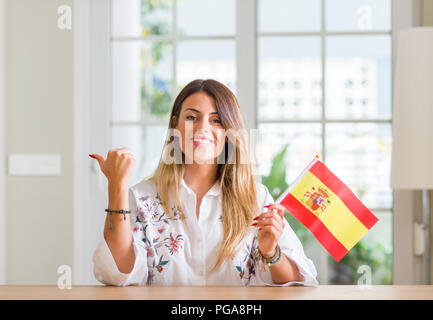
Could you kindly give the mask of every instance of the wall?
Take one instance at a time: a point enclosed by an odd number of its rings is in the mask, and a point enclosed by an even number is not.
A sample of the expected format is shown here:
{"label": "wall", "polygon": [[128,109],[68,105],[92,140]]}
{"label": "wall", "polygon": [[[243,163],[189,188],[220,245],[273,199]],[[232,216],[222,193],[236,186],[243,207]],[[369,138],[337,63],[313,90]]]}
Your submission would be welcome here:
{"label": "wall", "polygon": [[6,220],[5,213],[5,205],[6,199],[5,194],[6,190],[5,185],[5,140],[5,97],[6,90],[5,81],[5,51],[3,50],[5,46],[5,0],[0,0],[0,284],[5,284],[6,280],[5,260],[6,256],[5,246],[6,244],[6,229],[5,224]]}
{"label": "wall", "polygon": [[433,26],[433,1],[429,0],[423,0],[422,5],[422,25],[425,26]]}
{"label": "wall", "polygon": [[[422,26],[433,26],[433,1],[429,0],[423,0],[422,5],[422,15],[421,20],[422,22]],[[430,258],[430,279],[433,279],[433,196],[431,191],[430,194],[430,204],[431,208],[430,221],[430,238],[431,236],[430,247],[431,251]]]}
{"label": "wall", "polygon": [[28,177],[6,176],[6,283],[11,284],[57,284],[57,267],[63,264],[72,265],[73,242],[72,233],[73,217],[72,210],[73,188],[72,155],[73,147],[73,38],[72,31],[62,31],[57,27],[58,7],[64,4],[72,6],[72,0],[5,0],[6,26],[6,65],[5,80],[7,84],[5,123],[6,140],[5,149],[6,154],[17,153],[57,153],[61,155],[62,163],[62,174],[57,177]]}
{"label": "wall", "polygon": [[[413,284],[424,284],[423,273],[423,256],[415,256],[413,248],[413,231],[406,226],[412,226],[414,221],[422,222],[422,202],[421,191],[399,190],[394,192],[394,198],[395,204],[399,202],[399,213],[396,209],[393,214],[399,214],[399,218],[394,220],[394,255],[393,266],[394,276],[393,283],[398,285]],[[416,0],[411,0],[414,5],[413,22],[413,26],[429,26],[433,25],[433,1],[429,0],[418,1]],[[430,228],[431,235],[433,235],[433,225],[431,223]],[[433,264],[432,262],[430,275],[433,275]],[[431,248],[433,248],[433,236],[431,238]],[[433,210],[433,197],[431,196],[431,202]],[[407,1],[405,0],[393,0],[396,1]],[[419,14],[417,11],[419,6]],[[433,251],[430,255],[433,256]]]}

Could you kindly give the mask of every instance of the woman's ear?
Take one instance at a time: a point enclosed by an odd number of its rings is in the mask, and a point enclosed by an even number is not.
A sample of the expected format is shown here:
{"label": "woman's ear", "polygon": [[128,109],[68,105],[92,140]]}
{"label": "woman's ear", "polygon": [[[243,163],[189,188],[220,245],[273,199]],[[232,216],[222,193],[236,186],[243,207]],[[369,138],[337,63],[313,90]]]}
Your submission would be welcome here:
{"label": "woman's ear", "polygon": [[177,119],[175,115],[173,115],[171,119],[172,125],[173,128],[177,127]]}
{"label": "woman's ear", "polygon": [[177,122],[177,117],[173,115],[170,122],[171,122],[170,127],[171,127],[173,131],[174,137],[179,138],[181,138],[181,134],[177,128],[178,123]]}

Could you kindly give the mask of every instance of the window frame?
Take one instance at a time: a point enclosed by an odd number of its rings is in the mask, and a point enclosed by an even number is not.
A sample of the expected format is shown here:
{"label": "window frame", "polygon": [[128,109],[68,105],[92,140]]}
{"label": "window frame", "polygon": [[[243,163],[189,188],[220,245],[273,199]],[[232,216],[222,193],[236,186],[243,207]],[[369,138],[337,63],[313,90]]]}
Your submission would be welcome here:
{"label": "window frame", "polygon": [[[321,49],[321,90],[322,94],[321,105],[321,115],[320,119],[268,120],[262,120],[258,119],[257,114],[258,106],[256,105],[256,110],[255,127],[257,128],[259,124],[266,124],[270,123],[279,124],[298,124],[305,123],[320,124],[321,128],[321,157],[323,162],[326,163],[327,156],[326,149],[326,128],[328,124],[339,123],[367,123],[380,124],[382,123],[391,124],[392,131],[392,113],[390,119],[333,119],[326,118],[326,64],[327,60],[326,49],[327,38],[330,36],[348,36],[385,35],[390,36],[391,40],[391,61],[393,61],[393,52],[392,48],[393,42],[392,36],[393,32],[393,18],[391,14],[391,30],[387,31],[326,31],[326,0],[321,0],[321,31],[295,32],[259,32],[257,22],[255,32],[258,43],[260,39],[265,39],[268,37],[297,37],[301,36],[306,37],[320,37]],[[321,267],[317,272],[321,280],[321,284],[328,285],[329,266],[328,259],[328,255],[325,251],[321,251],[320,257]],[[394,209],[392,203],[390,207],[386,207],[368,208],[373,212],[384,212],[392,214]],[[258,89],[259,77],[256,77],[256,86]],[[255,68],[259,69],[259,56]],[[264,0],[255,0],[257,9],[258,2]],[[390,76],[392,82],[393,76],[393,71]],[[391,0],[391,11],[393,10]],[[392,97],[391,99],[391,107],[392,105]]]}

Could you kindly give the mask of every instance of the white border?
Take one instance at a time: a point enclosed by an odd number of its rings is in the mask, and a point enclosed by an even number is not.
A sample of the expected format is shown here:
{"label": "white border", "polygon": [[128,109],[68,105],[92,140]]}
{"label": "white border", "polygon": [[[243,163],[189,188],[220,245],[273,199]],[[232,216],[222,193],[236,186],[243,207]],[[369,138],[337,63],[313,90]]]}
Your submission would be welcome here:
{"label": "white border", "polygon": [[6,89],[5,72],[4,72],[6,65],[5,61],[6,57],[5,49],[6,47],[6,12],[5,14],[6,5],[5,0],[0,0],[0,70],[3,70],[0,73],[0,169],[0,244],[0,284],[6,284],[6,173],[6,135],[5,121],[6,111]]}

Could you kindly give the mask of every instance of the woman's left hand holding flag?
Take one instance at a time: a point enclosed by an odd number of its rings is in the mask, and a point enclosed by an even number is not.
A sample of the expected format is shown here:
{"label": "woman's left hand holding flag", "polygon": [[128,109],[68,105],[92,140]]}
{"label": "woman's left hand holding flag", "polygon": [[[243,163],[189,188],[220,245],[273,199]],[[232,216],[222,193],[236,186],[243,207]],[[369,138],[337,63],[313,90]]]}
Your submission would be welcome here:
{"label": "woman's left hand holding flag", "polygon": [[256,221],[252,225],[259,228],[258,231],[258,240],[260,252],[265,256],[269,257],[274,255],[278,244],[279,238],[281,237],[284,227],[284,213],[286,209],[280,204],[271,204],[264,207],[268,208],[268,211],[261,214],[253,219]]}

